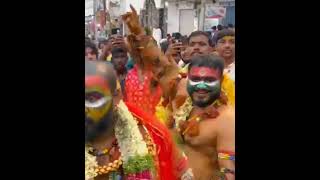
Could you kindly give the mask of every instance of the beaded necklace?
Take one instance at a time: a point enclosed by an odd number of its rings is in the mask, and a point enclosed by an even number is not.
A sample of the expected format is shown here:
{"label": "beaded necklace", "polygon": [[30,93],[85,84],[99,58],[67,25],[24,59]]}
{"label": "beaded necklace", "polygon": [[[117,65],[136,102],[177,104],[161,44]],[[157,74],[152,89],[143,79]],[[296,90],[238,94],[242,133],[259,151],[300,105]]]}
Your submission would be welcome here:
{"label": "beaded necklace", "polygon": [[[152,179],[156,169],[154,169],[156,164],[156,147],[150,136],[146,130],[146,136],[144,139],[139,129],[137,120],[131,113],[128,109],[123,101],[120,101],[115,110],[117,120],[115,126],[115,136],[117,140],[118,144],[116,147],[117,149],[118,157],[107,165],[100,166],[97,163],[96,157],[89,153],[90,147],[86,145],[85,154],[86,161],[85,170],[86,180],[90,180],[98,175],[109,174],[109,179],[113,180],[124,174],[128,179],[136,177],[140,177],[143,179],[150,180]],[[120,175],[119,170],[121,173]]]}
{"label": "beaded necklace", "polygon": [[89,151],[89,152],[95,156],[102,156],[107,155],[109,154],[111,149],[117,147],[118,144],[117,143],[116,139],[112,142],[112,146],[109,148],[104,148],[103,150],[99,150],[94,148]]}

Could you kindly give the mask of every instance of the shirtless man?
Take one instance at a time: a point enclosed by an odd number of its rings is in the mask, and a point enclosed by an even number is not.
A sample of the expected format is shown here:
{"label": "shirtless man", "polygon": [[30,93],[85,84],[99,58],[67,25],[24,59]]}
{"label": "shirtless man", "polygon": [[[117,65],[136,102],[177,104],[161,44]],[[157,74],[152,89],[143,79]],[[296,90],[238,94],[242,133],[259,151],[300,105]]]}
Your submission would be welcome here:
{"label": "shirtless man", "polygon": [[226,178],[229,180],[235,180],[234,172],[235,170],[234,158],[235,146],[235,115],[233,106],[227,105],[225,96],[221,89],[221,83],[224,66],[223,60],[216,56],[210,55],[205,55],[201,56],[196,56],[192,58],[188,68],[188,75],[187,79],[182,79],[179,84],[176,101],[181,101],[181,97],[189,97],[183,103],[175,102],[174,117],[176,122],[176,126],[182,141],[182,147],[188,158],[196,180],[216,180]]}
{"label": "shirtless man", "polygon": [[116,90],[116,76],[111,65],[102,62],[94,63],[96,62],[85,61],[85,146],[86,144],[85,153],[85,170],[86,180],[123,179],[130,180],[175,180],[179,179],[184,180],[188,180],[192,179],[192,171],[188,168],[187,159],[175,146],[167,129],[156,119],[143,111],[134,104],[128,103],[121,101],[117,104],[113,102]]}

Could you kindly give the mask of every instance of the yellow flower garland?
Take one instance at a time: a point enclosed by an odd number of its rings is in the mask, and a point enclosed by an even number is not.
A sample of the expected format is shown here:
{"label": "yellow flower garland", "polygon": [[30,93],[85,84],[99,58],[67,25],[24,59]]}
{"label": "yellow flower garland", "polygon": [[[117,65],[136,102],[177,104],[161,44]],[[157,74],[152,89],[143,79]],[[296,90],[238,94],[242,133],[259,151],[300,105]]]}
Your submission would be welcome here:
{"label": "yellow flower garland", "polygon": [[156,110],[155,115],[161,122],[162,123],[165,125],[167,122],[169,116],[168,111],[162,104],[163,100],[163,98],[161,98],[161,99],[157,106],[156,105]]}

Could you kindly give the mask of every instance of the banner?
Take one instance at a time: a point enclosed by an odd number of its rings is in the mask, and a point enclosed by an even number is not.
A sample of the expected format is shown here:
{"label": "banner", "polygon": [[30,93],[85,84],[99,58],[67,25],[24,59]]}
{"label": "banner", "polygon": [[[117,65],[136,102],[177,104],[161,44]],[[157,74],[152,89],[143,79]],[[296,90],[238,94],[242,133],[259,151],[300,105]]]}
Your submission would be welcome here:
{"label": "banner", "polygon": [[216,6],[212,4],[206,4],[205,13],[205,17],[206,19],[217,18],[224,18],[226,14],[226,9],[225,7],[217,6]]}

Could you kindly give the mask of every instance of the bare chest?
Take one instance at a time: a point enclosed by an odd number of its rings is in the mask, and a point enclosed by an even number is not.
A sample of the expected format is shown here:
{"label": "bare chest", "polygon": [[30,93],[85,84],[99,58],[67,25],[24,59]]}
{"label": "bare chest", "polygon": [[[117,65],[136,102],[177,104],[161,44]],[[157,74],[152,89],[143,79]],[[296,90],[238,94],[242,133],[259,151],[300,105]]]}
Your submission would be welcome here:
{"label": "bare chest", "polygon": [[216,119],[207,119],[199,122],[199,135],[195,136],[193,136],[185,135],[184,139],[187,145],[191,146],[200,147],[198,146],[205,147],[215,147],[216,143],[217,131],[217,126]]}
{"label": "bare chest", "polygon": [[188,157],[190,166],[193,170],[196,180],[210,180],[215,176],[215,172],[217,168],[217,160],[215,157],[217,156],[216,151],[217,127],[216,119],[207,119],[199,122],[199,135],[191,137],[187,135],[185,137],[185,152]]}

